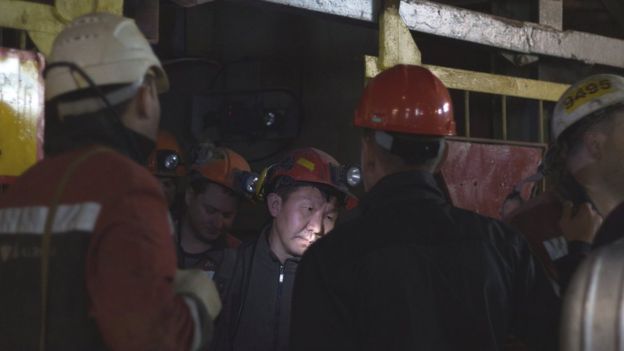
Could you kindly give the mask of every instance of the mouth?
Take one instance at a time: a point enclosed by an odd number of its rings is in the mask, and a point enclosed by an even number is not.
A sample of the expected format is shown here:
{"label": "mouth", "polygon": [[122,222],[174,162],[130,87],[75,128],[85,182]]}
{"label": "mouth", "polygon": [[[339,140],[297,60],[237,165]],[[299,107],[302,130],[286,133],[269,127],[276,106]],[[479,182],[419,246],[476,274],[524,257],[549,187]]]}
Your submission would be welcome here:
{"label": "mouth", "polygon": [[295,238],[294,239],[301,242],[306,246],[307,246],[311,245],[314,241],[314,239],[308,239],[308,237],[304,236],[295,236]]}

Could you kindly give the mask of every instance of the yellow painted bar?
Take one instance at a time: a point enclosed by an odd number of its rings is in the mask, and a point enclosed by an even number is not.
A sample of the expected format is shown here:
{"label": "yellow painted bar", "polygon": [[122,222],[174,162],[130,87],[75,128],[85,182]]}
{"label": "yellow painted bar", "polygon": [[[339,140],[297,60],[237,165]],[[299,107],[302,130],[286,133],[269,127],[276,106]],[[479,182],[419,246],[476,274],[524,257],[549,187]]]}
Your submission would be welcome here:
{"label": "yellow painted bar", "polygon": [[53,40],[62,29],[65,24],[69,23],[72,19],[84,14],[97,11],[102,12],[108,12],[121,15],[123,11],[123,0],[56,0],[54,6],[18,0],[0,0],[0,27],[5,27],[24,30],[28,31],[31,38],[41,52],[48,54],[52,46]]}
{"label": "yellow painted bar", "polygon": [[63,28],[63,24],[56,18],[53,6],[24,1],[4,0],[0,0],[0,27],[5,27],[30,31],[37,32],[58,33]]}
{"label": "yellow painted bar", "polygon": [[18,176],[31,166],[42,157],[44,98],[43,80],[41,71],[43,67],[43,60],[41,56],[33,52],[0,48],[0,178]]}
{"label": "yellow painted bar", "polygon": [[[430,70],[441,79],[444,84],[449,88],[484,93],[503,95],[531,99],[549,101],[557,101],[562,94],[569,86],[564,84],[499,75],[444,67],[429,65],[422,65]],[[377,58],[372,56],[365,56],[365,72],[367,78],[372,78],[380,72],[377,62]]]}

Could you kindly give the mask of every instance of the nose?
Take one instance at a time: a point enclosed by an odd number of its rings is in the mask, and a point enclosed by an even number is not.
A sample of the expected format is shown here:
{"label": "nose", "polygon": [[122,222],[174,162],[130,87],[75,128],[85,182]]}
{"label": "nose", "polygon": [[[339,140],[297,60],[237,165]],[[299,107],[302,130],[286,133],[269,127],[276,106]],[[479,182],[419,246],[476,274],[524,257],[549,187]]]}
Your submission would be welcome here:
{"label": "nose", "polygon": [[320,234],[321,236],[323,233],[323,212],[325,212],[321,209],[322,210],[317,210],[311,217],[308,223],[307,228],[308,231],[311,232],[316,235]]}
{"label": "nose", "polygon": [[214,227],[219,230],[223,229],[225,220],[223,214],[219,212],[217,212],[211,217],[213,217],[211,222]]}

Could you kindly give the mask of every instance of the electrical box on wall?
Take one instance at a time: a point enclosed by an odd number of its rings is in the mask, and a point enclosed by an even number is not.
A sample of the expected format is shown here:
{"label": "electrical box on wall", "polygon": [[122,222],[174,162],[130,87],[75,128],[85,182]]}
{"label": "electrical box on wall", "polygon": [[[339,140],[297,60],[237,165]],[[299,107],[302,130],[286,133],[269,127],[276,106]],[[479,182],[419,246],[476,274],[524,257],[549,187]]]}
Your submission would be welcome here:
{"label": "electrical box on wall", "polygon": [[292,140],[298,136],[301,123],[301,108],[299,100],[292,92],[285,90],[273,89],[269,90],[262,90],[212,93],[205,95],[196,95],[192,97],[191,126],[194,137],[198,140],[208,139],[214,143],[225,144],[240,142],[257,143],[265,141]]}

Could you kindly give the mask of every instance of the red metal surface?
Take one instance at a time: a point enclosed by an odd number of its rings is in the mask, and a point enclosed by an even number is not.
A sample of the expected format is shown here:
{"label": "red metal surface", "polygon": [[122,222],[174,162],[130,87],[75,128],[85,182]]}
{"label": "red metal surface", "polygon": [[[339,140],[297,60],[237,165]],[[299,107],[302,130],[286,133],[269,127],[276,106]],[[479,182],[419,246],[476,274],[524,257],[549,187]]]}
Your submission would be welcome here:
{"label": "red metal surface", "polygon": [[[449,141],[449,153],[441,172],[452,202],[455,206],[473,211],[490,217],[499,218],[502,204],[509,193],[513,191],[515,185],[535,173],[542,156],[543,149],[539,147],[483,144],[453,141]],[[525,186],[522,191],[523,198],[529,197],[532,186]]]}

